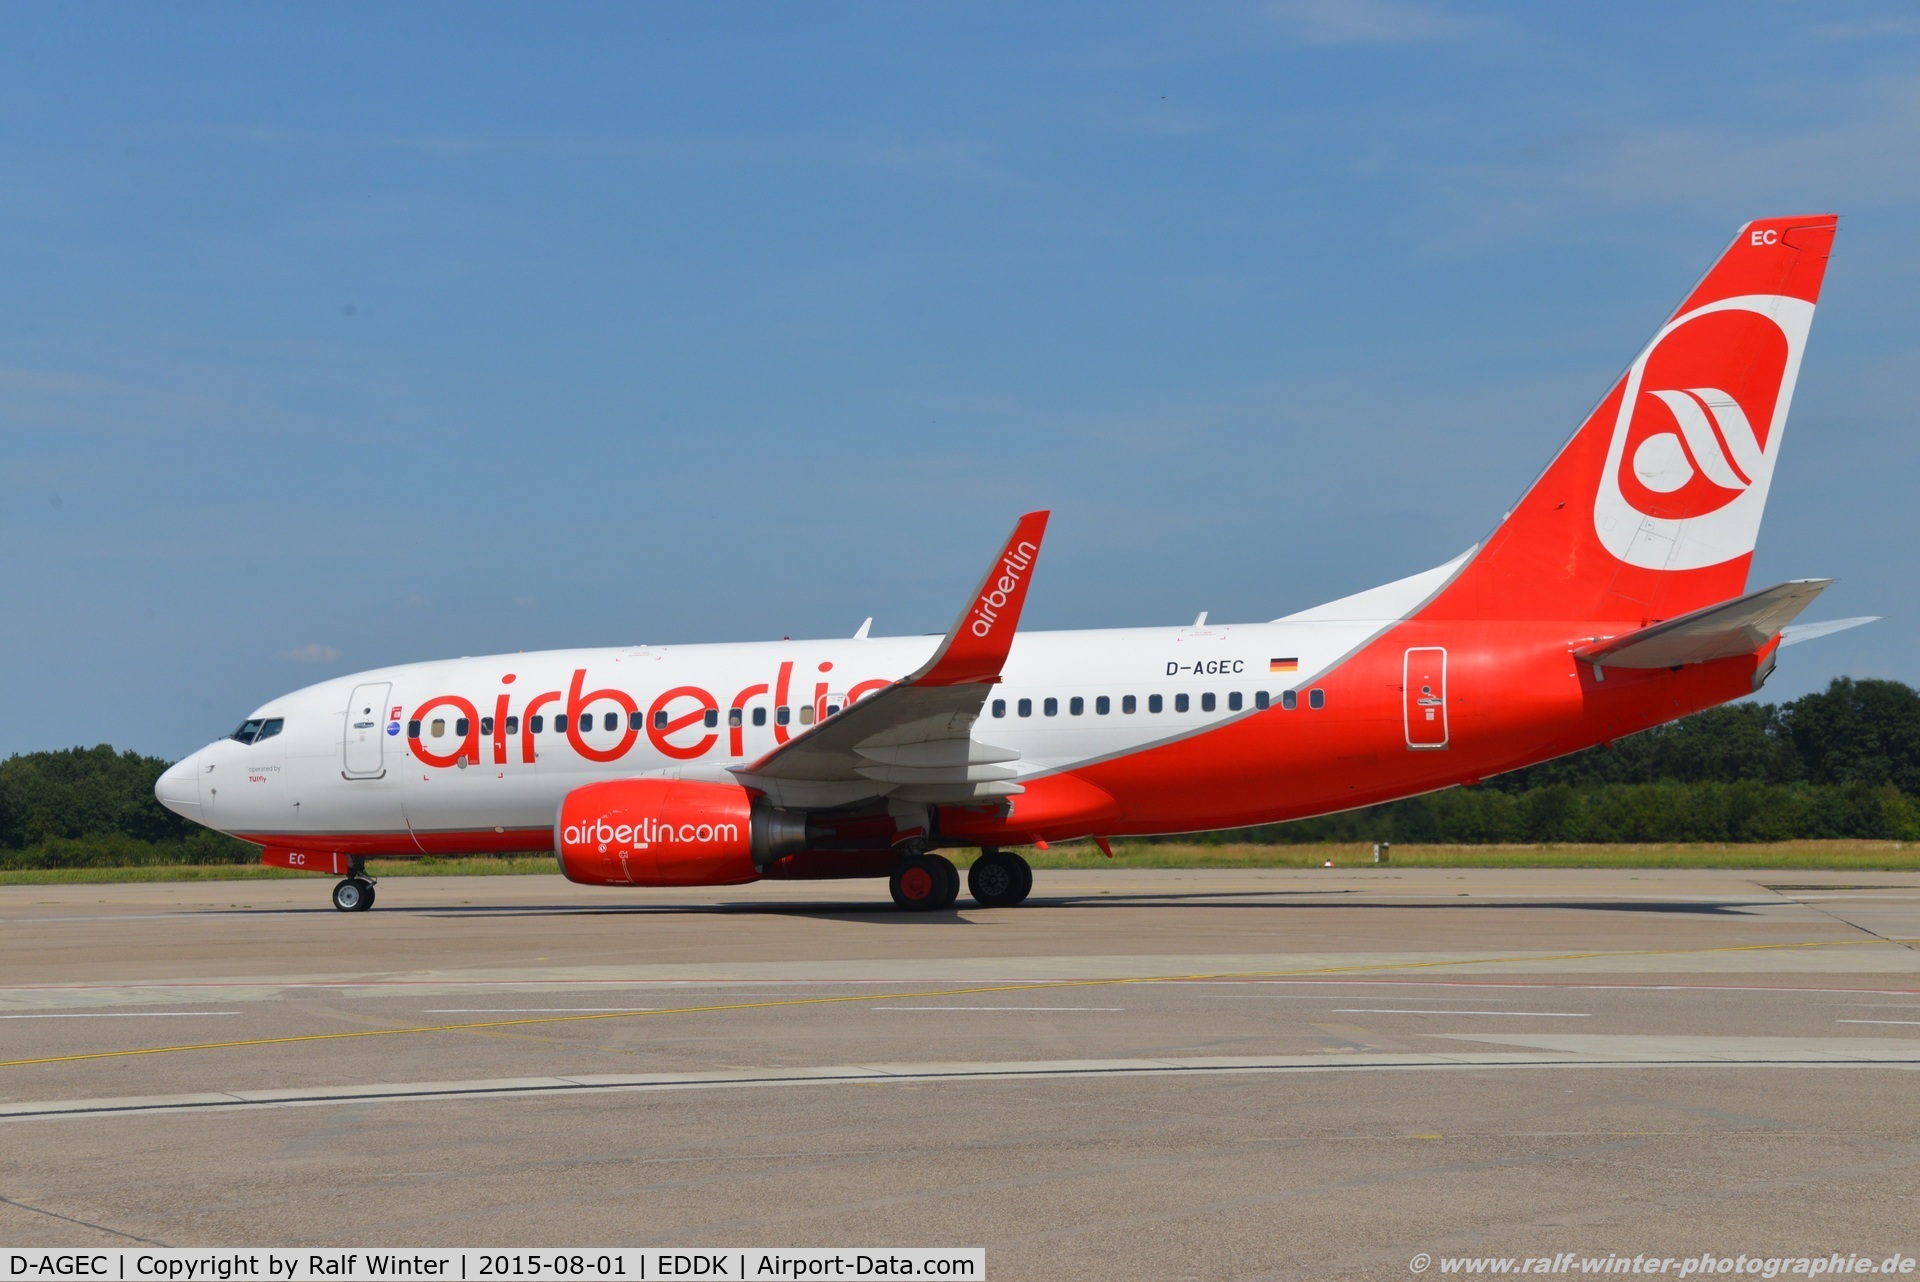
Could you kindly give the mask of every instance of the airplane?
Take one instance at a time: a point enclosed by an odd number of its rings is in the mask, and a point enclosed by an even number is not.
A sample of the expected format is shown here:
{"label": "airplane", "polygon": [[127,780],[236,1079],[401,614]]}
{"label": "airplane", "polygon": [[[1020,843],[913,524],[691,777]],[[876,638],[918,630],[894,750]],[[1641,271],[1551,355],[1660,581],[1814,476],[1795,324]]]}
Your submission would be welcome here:
{"label": "airplane", "polygon": [[335,875],[334,907],[362,912],[376,901],[367,859],[549,851],[571,881],[600,887],[733,886],[765,879],[885,878],[900,909],[933,912],[956,902],[961,876],[942,850],[977,849],[965,882],[980,907],[1014,907],[1029,896],[1034,873],[1015,847],[1090,838],[1111,855],[1110,839],[1266,824],[1362,807],[1462,784],[1604,743],[1755,692],[1773,672],[1780,646],[1872,619],[1790,626],[1831,579],[1796,580],[1748,592],[1748,570],[1838,218],[1820,214],[1749,222],[1529,489],[1479,544],[1428,571],[1267,622],[1083,631],[1018,631],[1049,515],[1024,514],[945,635],[840,639],[570,650],[403,664],[325,681],[268,701],[230,735],[177,762],[157,780],[156,797],[174,812],[262,847],[263,864]]}

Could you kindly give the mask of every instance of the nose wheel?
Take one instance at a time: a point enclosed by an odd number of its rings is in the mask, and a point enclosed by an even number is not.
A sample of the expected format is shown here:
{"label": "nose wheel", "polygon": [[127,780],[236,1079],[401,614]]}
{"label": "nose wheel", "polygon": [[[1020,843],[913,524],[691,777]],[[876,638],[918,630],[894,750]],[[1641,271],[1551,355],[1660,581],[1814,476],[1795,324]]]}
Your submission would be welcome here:
{"label": "nose wheel", "polygon": [[332,893],[333,906],[339,911],[346,912],[368,911],[374,904],[376,896],[374,881],[366,876],[356,861],[349,876],[336,884]]}
{"label": "nose wheel", "polygon": [[1033,872],[1026,860],[1017,854],[989,848],[969,868],[967,878],[969,894],[983,907],[1011,907],[1022,903],[1032,891]]}
{"label": "nose wheel", "polygon": [[925,912],[942,910],[951,906],[958,895],[960,880],[958,871],[950,861],[939,855],[916,854],[904,857],[891,875],[889,888],[895,904],[904,910]]}

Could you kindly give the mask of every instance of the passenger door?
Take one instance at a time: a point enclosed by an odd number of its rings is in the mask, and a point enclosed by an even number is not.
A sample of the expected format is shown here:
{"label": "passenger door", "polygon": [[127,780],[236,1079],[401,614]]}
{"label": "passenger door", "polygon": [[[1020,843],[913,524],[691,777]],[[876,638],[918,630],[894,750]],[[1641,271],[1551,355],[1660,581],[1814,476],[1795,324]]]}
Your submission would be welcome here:
{"label": "passenger door", "polygon": [[1445,749],[1449,741],[1446,687],[1446,650],[1439,647],[1409,648],[1405,653],[1403,676],[1404,718],[1408,749]]}
{"label": "passenger door", "polygon": [[378,779],[385,773],[383,759],[388,717],[386,702],[391,690],[391,683],[370,683],[355,687],[348,702],[344,724],[343,747],[343,776],[350,779]]}

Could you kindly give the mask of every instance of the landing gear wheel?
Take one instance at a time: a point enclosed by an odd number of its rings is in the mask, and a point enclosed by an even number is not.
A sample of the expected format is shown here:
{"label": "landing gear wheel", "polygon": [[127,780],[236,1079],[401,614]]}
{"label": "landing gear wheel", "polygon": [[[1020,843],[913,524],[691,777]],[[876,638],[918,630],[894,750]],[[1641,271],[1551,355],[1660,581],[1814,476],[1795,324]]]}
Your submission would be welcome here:
{"label": "landing gear wheel", "polygon": [[902,859],[891,876],[889,887],[895,904],[908,911],[937,911],[951,906],[958,894],[959,874],[953,864],[943,857],[935,855],[911,855]]}
{"label": "landing gear wheel", "polygon": [[986,850],[970,867],[967,880],[970,894],[983,907],[1011,907],[1022,903],[1031,891],[1033,878],[1031,866],[1019,855],[999,850]]}
{"label": "landing gear wheel", "polygon": [[359,877],[349,877],[337,883],[332,892],[333,905],[338,910],[344,912],[366,911],[372,907],[375,897],[375,891],[372,883]]}

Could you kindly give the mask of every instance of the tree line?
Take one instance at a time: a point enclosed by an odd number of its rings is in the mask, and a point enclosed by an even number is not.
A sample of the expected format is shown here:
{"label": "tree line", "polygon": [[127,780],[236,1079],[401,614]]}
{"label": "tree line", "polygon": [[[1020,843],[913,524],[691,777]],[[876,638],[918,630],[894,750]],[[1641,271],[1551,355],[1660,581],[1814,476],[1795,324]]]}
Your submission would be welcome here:
{"label": "tree line", "polygon": [[[1722,707],[1597,748],[1460,788],[1337,815],[1200,836],[1207,842],[1399,841],[1477,844],[1515,842],[1751,842],[1846,837],[1920,840],[1920,692],[1898,681],[1841,679],[1823,691],[1781,704],[1746,703]],[[15,755],[0,763],[0,869],[252,861],[257,848],[195,825],[158,805],[152,790],[167,761],[101,745]]]}

